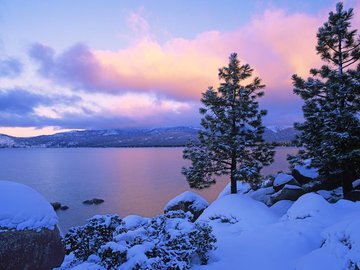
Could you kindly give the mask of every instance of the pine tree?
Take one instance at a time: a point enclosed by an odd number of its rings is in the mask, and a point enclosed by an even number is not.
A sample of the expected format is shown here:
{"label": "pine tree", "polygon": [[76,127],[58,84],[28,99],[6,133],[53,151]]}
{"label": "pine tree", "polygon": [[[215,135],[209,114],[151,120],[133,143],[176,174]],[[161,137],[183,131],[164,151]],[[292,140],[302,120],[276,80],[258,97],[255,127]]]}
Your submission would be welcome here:
{"label": "pine tree", "polygon": [[199,111],[203,116],[201,123],[202,128],[198,134],[199,143],[190,142],[184,150],[183,155],[184,159],[189,159],[192,163],[190,167],[184,168],[182,172],[186,177],[190,187],[199,189],[206,188],[215,183],[214,176],[225,175],[230,175],[231,193],[237,193],[237,180],[245,181],[255,186],[260,178],[260,170],[264,165],[268,165],[273,161],[274,147],[263,140],[264,127],[262,123],[262,117],[267,114],[265,110],[259,110],[257,99],[265,93],[260,90],[265,87],[257,76],[250,82],[254,70],[247,64],[241,66],[236,53],[234,53],[229,57],[229,66],[219,69],[219,79],[223,81],[217,90],[212,87],[208,87],[201,100],[203,106]]}
{"label": "pine tree", "polygon": [[359,119],[360,105],[360,41],[356,30],[351,30],[351,20],[353,16],[353,8],[345,11],[342,3],[337,3],[335,12],[330,12],[328,19],[318,31],[317,36],[318,42],[316,48],[317,52],[326,63],[319,69],[310,69],[311,77],[306,80],[293,74],[294,93],[300,96],[304,101],[303,110],[305,123],[295,123],[295,128],[299,130],[298,145],[304,147],[297,157],[293,158],[293,162],[310,158],[312,159],[311,165],[318,168],[324,180],[336,179],[342,183],[344,196],[352,190],[352,181],[360,176],[360,123]]}

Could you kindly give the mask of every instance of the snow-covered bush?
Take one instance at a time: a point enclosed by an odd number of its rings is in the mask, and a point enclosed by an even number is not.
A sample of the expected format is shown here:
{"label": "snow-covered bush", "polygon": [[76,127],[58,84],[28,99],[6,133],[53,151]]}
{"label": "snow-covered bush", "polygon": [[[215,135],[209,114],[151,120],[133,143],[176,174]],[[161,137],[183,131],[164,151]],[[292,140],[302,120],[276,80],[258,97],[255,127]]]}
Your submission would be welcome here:
{"label": "snow-covered bush", "polygon": [[100,263],[108,269],[111,269],[121,264],[126,261],[127,253],[127,248],[124,246],[118,243],[114,242],[109,242],[102,246],[101,246],[98,252],[100,258],[102,263]]}
{"label": "snow-covered bush", "polygon": [[[192,261],[196,260],[203,264],[207,264],[209,257],[209,252],[215,249],[216,239],[212,233],[212,227],[205,222],[191,222],[192,217],[191,213],[179,210],[168,212],[150,219],[146,223],[140,222],[136,225],[132,226],[126,226],[124,221],[115,215],[97,216],[89,220],[87,225],[71,229],[65,238],[66,248],[67,253],[73,255],[73,262],[69,264],[71,267],[64,265],[62,269],[70,269],[74,266],[85,262],[94,264],[109,269],[189,269]],[[92,260],[95,256],[99,261]]]}
{"label": "snow-covered bush", "polygon": [[122,220],[120,219],[118,215],[97,215],[90,219],[89,219],[87,224],[83,226],[74,227],[69,230],[64,239],[65,248],[66,254],[73,253],[77,260],[86,260],[90,255],[95,253],[103,245],[111,240],[113,236],[113,232],[123,224]]}

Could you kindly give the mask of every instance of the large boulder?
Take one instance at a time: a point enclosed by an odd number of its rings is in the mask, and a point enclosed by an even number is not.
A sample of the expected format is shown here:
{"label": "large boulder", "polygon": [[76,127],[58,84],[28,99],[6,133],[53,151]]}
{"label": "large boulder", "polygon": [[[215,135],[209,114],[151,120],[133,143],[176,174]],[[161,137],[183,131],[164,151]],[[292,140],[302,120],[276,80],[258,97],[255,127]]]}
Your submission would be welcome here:
{"label": "large boulder", "polygon": [[0,269],[51,269],[60,265],[63,260],[65,255],[60,232],[57,226],[58,222],[57,216],[52,206],[48,203],[44,197],[34,190],[24,185],[17,183],[5,181],[0,181]]}
{"label": "large boulder", "polygon": [[195,193],[190,191],[187,191],[177,196],[168,202],[164,208],[164,213],[166,213],[170,211],[181,210],[185,212],[190,212],[194,215],[192,221],[195,221],[203,212],[208,206],[209,205],[207,201],[199,195]]}
{"label": "large boulder", "polygon": [[288,174],[282,173],[278,173],[275,178],[273,183],[273,187],[275,191],[276,192],[280,191],[285,185],[294,185],[299,186],[299,183],[295,180],[293,176]]}
{"label": "large boulder", "polygon": [[303,189],[301,187],[293,185],[290,185],[286,184],[281,190],[271,195],[270,199],[272,204],[274,204],[279,201],[283,200],[287,200],[294,201],[296,200],[305,193]]}
{"label": "large boulder", "polygon": [[9,230],[0,232],[0,269],[51,269],[60,266],[64,258],[64,248],[61,239],[62,241],[58,228],[53,229],[55,230],[43,229],[39,231],[31,230],[23,230],[19,231],[15,230]]}

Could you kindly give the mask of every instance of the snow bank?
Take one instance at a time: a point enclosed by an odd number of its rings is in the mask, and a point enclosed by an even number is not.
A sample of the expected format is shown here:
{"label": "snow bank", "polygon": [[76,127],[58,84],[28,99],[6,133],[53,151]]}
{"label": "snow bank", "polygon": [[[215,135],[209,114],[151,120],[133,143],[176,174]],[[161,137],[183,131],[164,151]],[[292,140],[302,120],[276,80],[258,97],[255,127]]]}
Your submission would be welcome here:
{"label": "snow bank", "polygon": [[270,207],[270,209],[274,211],[277,215],[282,216],[287,213],[288,209],[292,206],[294,202],[289,200],[282,200],[277,202]]}
{"label": "snow bank", "polygon": [[18,183],[7,181],[0,181],[0,229],[33,230],[39,231],[43,228],[45,228],[53,230],[58,222],[58,217],[50,204],[41,194],[29,187]]}
{"label": "snow bank", "polygon": [[296,269],[299,270],[309,270],[314,269],[315,264],[317,270],[327,270],[350,269],[360,269],[360,263],[360,211],[357,215],[349,219],[338,223],[325,229],[322,234],[325,240],[322,246],[302,258],[299,262]]}
{"label": "snow bank", "polygon": [[302,219],[312,217],[321,218],[324,222],[326,218],[327,219],[332,218],[333,212],[332,206],[321,196],[317,194],[313,193],[309,193],[300,197],[292,206],[287,212],[286,216],[289,220]]}
{"label": "snow bank", "polygon": [[207,266],[194,265],[191,269],[218,269],[287,270],[291,269],[302,270],[323,270],[356,269],[360,268],[360,202],[354,202],[342,200],[332,204],[327,201],[320,195],[313,193],[303,195],[296,202],[286,201],[280,201],[269,208],[260,202],[253,200],[248,192],[246,195],[230,195],[221,197],[212,203],[198,219],[207,220],[212,227],[217,238],[218,247]]}
{"label": "snow bank", "polygon": [[271,211],[266,205],[251,198],[249,198],[243,195],[236,194],[232,194],[220,198],[213,202],[201,215],[198,220],[215,220],[219,219],[222,223],[227,223],[223,221],[227,219],[231,222],[235,222],[238,229],[243,230],[253,229],[255,227],[264,225],[269,224],[275,222],[279,217]]}
{"label": "snow bank", "polygon": [[165,211],[170,210],[168,209],[172,208],[177,205],[181,202],[191,202],[191,208],[197,211],[201,211],[209,205],[207,201],[196,193],[189,191],[187,191],[175,197],[168,202],[164,208]]}

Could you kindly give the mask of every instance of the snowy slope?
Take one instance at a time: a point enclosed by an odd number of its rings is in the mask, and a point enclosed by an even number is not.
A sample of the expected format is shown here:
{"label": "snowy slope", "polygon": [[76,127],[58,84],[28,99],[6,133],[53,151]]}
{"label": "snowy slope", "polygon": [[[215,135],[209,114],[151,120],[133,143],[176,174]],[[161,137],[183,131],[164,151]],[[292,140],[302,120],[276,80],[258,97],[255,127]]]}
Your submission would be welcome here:
{"label": "snowy slope", "polygon": [[[294,269],[301,270],[323,270],[356,269],[355,265],[360,268],[360,202],[355,203],[349,201],[341,200],[334,204],[329,203],[319,195],[312,193],[301,196],[295,203],[287,201],[271,208],[264,205],[260,206],[261,203],[243,195],[226,195],[219,198],[205,210],[200,219],[209,221],[218,240],[218,248],[207,266],[194,265],[192,269],[244,269],[261,270],[265,269],[284,270]],[[222,218],[210,218],[221,214]]]}

